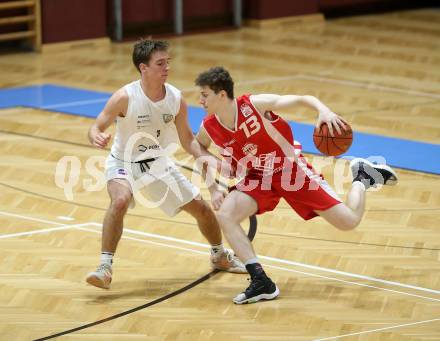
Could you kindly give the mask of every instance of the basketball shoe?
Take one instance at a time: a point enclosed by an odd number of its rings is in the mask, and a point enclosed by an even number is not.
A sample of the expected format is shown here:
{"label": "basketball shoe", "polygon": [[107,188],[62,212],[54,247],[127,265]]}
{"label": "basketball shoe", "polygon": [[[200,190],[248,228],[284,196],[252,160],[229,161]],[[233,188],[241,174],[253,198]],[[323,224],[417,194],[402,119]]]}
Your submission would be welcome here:
{"label": "basketball shoe", "polygon": [[106,264],[100,264],[95,271],[88,274],[86,278],[86,282],[96,287],[97,287],[105,289],[109,289],[110,288],[110,284],[112,280],[112,269],[110,265]]}
{"label": "basketball shoe", "polygon": [[365,159],[360,158],[356,158],[351,161],[350,166],[352,171],[353,177],[353,182],[358,181],[362,182],[367,190],[370,187],[375,187],[379,185],[396,185],[398,181],[398,177],[394,170],[390,167],[386,165],[382,164],[374,164]]}
{"label": "basketball shoe", "polygon": [[276,298],[279,294],[279,290],[275,283],[271,279],[265,275],[255,277],[250,280],[251,282],[248,288],[243,292],[236,296],[232,301],[236,304],[240,304],[255,303],[261,300],[271,300]]}
{"label": "basketball shoe", "polygon": [[248,273],[245,267],[241,261],[229,251],[225,250],[224,252],[219,252],[219,254],[211,254],[211,266],[216,269],[233,273]]}

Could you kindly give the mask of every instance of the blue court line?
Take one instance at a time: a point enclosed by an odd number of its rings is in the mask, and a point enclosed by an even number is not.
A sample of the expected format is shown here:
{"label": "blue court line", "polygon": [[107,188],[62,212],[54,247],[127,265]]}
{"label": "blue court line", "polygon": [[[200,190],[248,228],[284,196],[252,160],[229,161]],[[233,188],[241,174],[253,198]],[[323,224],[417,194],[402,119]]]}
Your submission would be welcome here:
{"label": "blue court line", "polygon": [[[0,109],[19,106],[35,108],[93,118],[97,116],[110,96],[109,93],[86,90],[49,84],[4,89],[0,89]],[[364,133],[355,132],[353,143],[348,153],[344,154],[343,157],[363,157],[382,156],[388,164],[400,168],[435,174],[440,174],[440,144],[433,144]],[[295,139],[301,142],[304,153],[320,154],[314,146],[312,138],[314,126],[309,124],[289,122],[293,130]],[[193,131],[197,132],[205,113],[202,108],[189,106],[189,121]]]}

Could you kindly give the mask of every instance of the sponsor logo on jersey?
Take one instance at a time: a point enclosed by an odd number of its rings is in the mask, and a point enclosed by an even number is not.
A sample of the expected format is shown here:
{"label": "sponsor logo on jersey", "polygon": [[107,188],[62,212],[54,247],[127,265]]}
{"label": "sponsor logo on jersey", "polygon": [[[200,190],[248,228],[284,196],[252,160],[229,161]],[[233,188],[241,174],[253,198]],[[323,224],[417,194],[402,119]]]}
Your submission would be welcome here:
{"label": "sponsor logo on jersey", "polygon": [[138,151],[143,152],[147,151],[148,150],[155,150],[160,148],[160,146],[156,144],[154,145],[152,145],[146,146],[142,144],[138,146]]}
{"label": "sponsor logo on jersey", "polygon": [[275,152],[271,152],[273,153],[262,154],[256,159],[254,165],[253,163],[254,168],[268,173],[273,172],[274,168],[275,160]]}
{"label": "sponsor logo on jersey", "polygon": [[124,169],[121,168],[117,170],[117,174],[122,175],[127,175],[127,171]]}
{"label": "sponsor logo on jersey", "polygon": [[174,117],[172,114],[164,114],[162,115],[163,117],[164,123],[168,123],[172,121]]}
{"label": "sponsor logo on jersey", "polygon": [[249,105],[245,103],[243,103],[242,105],[241,103],[240,110],[244,116],[245,117],[246,117],[250,116],[253,112],[252,108]]}
{"label": "sponsor logo on jersey", "polygon": [[257,145],[251,143],[247,143],[242,149],[243,153],[247,155],[254,155],[254,157],[257,153],[257,149],[258,149]]}
{"label": "sponsor logo on jersey", "polygon": [[151,119],[150,114],[146,113],[147,114],[138,114],[137,125],[137,129],[141,129],[151,125]]}

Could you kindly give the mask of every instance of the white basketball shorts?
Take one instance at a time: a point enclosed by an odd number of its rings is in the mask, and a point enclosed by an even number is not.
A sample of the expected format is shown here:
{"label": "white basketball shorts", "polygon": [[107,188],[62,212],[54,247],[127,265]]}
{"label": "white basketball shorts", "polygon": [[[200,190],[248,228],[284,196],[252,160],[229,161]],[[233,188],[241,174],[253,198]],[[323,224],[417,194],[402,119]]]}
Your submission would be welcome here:
{"label": "white basketball shorts", "polygon": [[[167,157],[160,157],[151,162],[137,163],[125,162],[109,155],[106,161],[106,181],[122,179],[128,181],[133,196],[130,208],[134,207],[136,202],[147,208],[159,208],[169,216],[175,216],[181,209],[181,207],[200,196],[200,190],[189,181],[180,171],[171,159]],[[128,183],[120,181],[123,185]]]}

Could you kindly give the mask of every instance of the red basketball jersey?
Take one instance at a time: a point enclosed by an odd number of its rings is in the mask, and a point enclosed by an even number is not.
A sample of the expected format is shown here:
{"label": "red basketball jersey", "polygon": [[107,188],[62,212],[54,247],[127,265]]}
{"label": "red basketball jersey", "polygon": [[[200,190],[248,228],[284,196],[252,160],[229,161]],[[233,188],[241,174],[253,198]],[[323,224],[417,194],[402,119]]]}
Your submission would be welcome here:
{"label": "red basketball jersey", "polygon": [[264,119],[250,101],[249,95],[244,95],[236,99],[237,109],[237,113],[234,130],[232,130],[223,125],[214,113],[205,117],[202,124],[211,139],[220,149],[222,156],[227,157],[232,157],[235,163],[239,163],[241,167],[248,169],[249,173],[253,173],[260,176],[278,172],[285,167],[286,156],[300,155],[301,150],[301,146],[298,142],[294,141],[292,131],[288,123],[273,112],[268,112],[264,115],[269,119]]}

